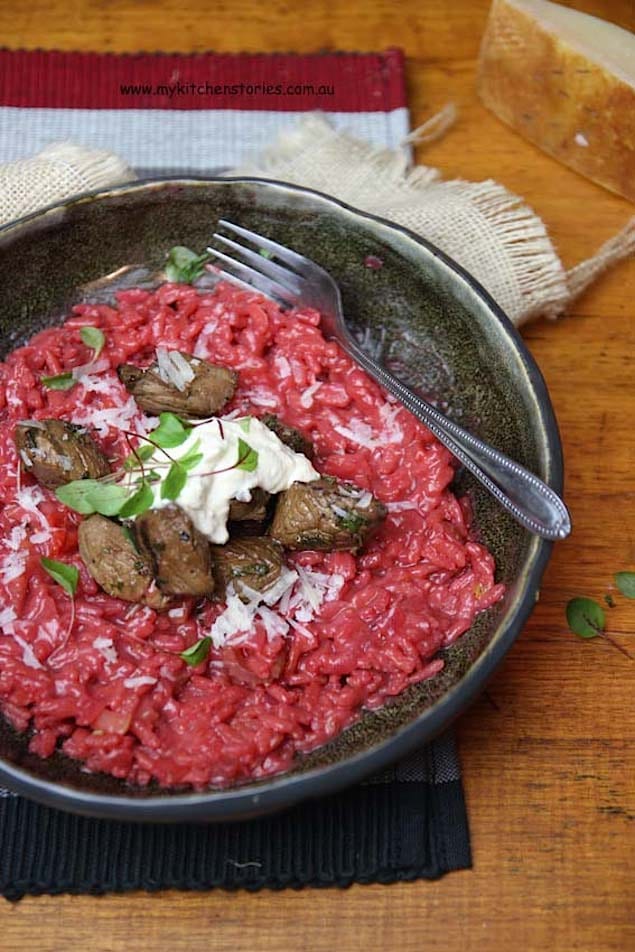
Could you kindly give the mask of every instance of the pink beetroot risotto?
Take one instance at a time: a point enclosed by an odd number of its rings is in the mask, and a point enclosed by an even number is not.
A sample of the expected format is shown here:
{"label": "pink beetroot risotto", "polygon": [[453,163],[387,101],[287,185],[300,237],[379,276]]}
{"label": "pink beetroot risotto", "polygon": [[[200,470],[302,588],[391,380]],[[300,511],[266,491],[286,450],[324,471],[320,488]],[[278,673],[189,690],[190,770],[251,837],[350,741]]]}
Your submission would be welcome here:
{"label": "pink beetroot risotto", "polygon": [[[321,336],[319,314],[309,310],[284,311],[260,296],[222,283],[210,292],[179,284],[165,284],[154,291],[138,289],[117,293],[117,306],[77,305],[63,326],[41,331],[0,364],[0,710],[17,731],[29,731],[31,750],[45,758],[59,749],[91,771],[105,772],[135,784],[188,785],[198,789],[259,778],[289,769],[295,758],[335,738],[365,710],[376,709],[413,684],[435,676],[444,665],[437,652],[458,640],[479,613],[502,597],[491,554],[470,534],[469,507],[448,489],[454,473],[451,454],[399,404],[393,401],[334,343]],[[122,431],[147,434],[158,422],[143,412],[119,379],[115,368],[124,363],[148,366],[158,347],[181,351],[237,371],[237,389],[223,414],[275,415],[314,442],[314,468],[369,492],[387,508],[386,519],[358,552],[305,550],[287,553],[292,581],[274,605],[253,614],[249,630],[232,630],[228,601],[180,596],[161,612],[108,595],[89,574],[78,550],[78,527],[84,518],[61,502],[24,467],[14,443],[17,422],[59,418],[85,427],[113,466],[131,451]],[[42,567],[42,556],[76,567],[80,574],[74,598]],[[194,666],[180,655],[216,629],[217,634],[206,658]],[[96,361],[79,333],[86,325],[101,329],[106,342]],[[40,380],[83,367],[68,390],[51,389]],[[229,624],[213,626],[222,613]]]}

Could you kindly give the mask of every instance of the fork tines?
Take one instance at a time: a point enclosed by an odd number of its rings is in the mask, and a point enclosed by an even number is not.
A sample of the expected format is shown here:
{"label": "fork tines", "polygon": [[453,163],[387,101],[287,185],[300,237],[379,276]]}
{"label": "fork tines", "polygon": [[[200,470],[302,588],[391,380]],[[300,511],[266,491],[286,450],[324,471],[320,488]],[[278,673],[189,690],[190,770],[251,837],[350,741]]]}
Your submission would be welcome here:
{"label": "fork tines", "polygon": [[[219,220],[219,227],[251,242],[258,250],[254,250],[217,232],[213,235],[214,241],[232,252],[232,255],[211,246],[206,250],[231,270],[220,269],[220,274],[230,281],[250,290],[256,289],[279,303],[287,306],[296,304],[302,292],[303,277],[308,261],[300,255],[271,240],[225,220]],[[281,264],[275,263],[271,258],[275,256]]]}

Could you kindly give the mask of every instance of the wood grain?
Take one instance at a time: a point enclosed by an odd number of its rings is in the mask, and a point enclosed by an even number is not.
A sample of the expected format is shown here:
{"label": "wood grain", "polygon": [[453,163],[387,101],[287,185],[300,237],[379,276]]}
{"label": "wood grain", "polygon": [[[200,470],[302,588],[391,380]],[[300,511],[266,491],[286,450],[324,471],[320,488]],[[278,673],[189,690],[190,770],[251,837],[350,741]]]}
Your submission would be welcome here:
{"label": "wood grain", "polygon": [[[43,897],[0,906],[0,949],[45,952],[145,950],[179,952],[198,950],[280,950],[300,945],[311,952],[377,950],[466,952],[522,950],[601,952],[635,948],[633,821],[635,815],[633,685],[635,666],[604,641],[580,642],[566,630],[563,607],[573,594],[603,597],[615,571],[635,566],[635,454],[632,434],[635,406],[633,296],[635,292],[635,262],[629,261],[605,277],[557,323],[537,322],[524,333],[549,385],[563,435],[567,472],[567,495],[576,528],[570,540],[556,547],[533,618],[489,687],[495,706],[481,699],[460,719],[459,732],[473,838],[474,871],[453,874],[438,882],[279,893],[133,894],[103,897]],[[327,0],[296,5],[287,0],[220,0],[208,8],[170,0],[155,3],[130,0],[32,0],[27,4],[0,0],[0,35],[7,46],[110,50],[263,50],[376,49],[398,44],[407,51],[409,93],[415,125],[451,98],[461,111],[456,128],[418,158],[447,174],[476,180],[491,176],[522,196],[543,216],[566,264],[573,265],[626,223],[634,208],[545,156],[484,111],[474,92],[475,59],[488,8],[488,0],[401,0]],[[635,603],[621,598],[607,614],[611,634],[635,653]],[[633,0],[575,0],[567,4],[635,28]]]}

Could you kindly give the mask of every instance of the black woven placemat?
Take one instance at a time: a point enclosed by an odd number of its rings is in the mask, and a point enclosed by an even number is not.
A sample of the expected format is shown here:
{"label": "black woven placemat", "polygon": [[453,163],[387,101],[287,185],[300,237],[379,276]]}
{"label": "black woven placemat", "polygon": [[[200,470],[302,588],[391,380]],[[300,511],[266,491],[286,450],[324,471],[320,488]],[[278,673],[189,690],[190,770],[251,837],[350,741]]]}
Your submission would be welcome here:
{"label": "black woven placemat", "polygon": [[244,888],[251,890],[330,886],[436,878],[451,870],[470,867],[471,857],[465,805],[453,738],[447,734],[397,766],[343,793],[300,805],[281,814],[243,822],[218,825],[188,824],[169,825],[125,823],[80,817],[45,807],[0,789],[0,893],[11,901],[28,894],[99,893],[130,890]]}

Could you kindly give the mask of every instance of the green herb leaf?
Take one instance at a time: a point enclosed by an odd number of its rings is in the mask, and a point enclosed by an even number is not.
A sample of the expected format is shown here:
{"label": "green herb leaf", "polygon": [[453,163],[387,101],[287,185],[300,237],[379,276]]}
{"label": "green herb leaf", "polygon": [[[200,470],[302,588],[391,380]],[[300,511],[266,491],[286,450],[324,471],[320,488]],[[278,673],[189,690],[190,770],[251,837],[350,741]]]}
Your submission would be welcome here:
{"label": "green herb leaf", "polygon": [[258,464],[258,452],[241,438],[239,438],[238,445],[238,460],[236,468],[250,472],[254,472]]}
{"label": "green herb leaf", "polygon": [[582,597],[577,597],[570,600],[566,607],[566,615],[568,624],[571,631],[580,637],[589,639],[603,634],[605,625],[605,616],[602,607],[594,600]]}
{"label": "green herb leaf", "polygon": [[165,412],[160,414],[159,418],[160,422],[158,427],[149,434],[149,439],[162,448],[173,448],[180,445],[188,438],[191,427],[174,414],[169,412]]}
{"label": "green herb leaf", "polygon": [[175,500],[178,497],[184,486],[187,478],[187,471],[179,462],[175,462],[170,467],[167,475],[161,486],[161,499]]}
{"label": "green herb leaf", "polygon": [[196,453],[194,454],[183,458],[179,461],[182,466],[188,471],[194,468],[202,461],[204,457],[202,453]]}
{"label": "green herb leaf", "polygon": [[128,471],[133,470],[139,467],[140,461],[144,462],[151,458],[155,451],[155,447],[148,443],[135,447],[135,451],[130,454],[123,462],[124,469]]}
{"label": "green herb leaf", "polygon": [[80,328],[80,336],[83,343],[94,350],[93,360],[97,360],[105,344],[105,335],[100,329],[93,326],[87,325]]}
{"label": "green herb leaf", "polygon": [[271,259],[274,257],[274,253],[268,249],[262,248],[260,250],[259,248],[259,253],[262,257],[267,259]]}
{"label": "green herb leaf", "polygon": [[54,376],[44,376],[40,378],[41,383],[46,387],[50,389],[63,391],[71,389],[77,382],[70,371],[68,372],[64,372]]}
{"label": "green herb leaf", "polygon": [[198,438],[183,456],[179,457],[178,463],[188,471],[196,466],[203,458],[203,454],[198,451],[200,445],[200,441]]}
{"label": "green herb leaf", "polygon": [[168,281],[179,283],[191,283],[203,274],[205,264],[211,256],[206,253],[199,255],[187,247],[181,246],[176,246],[169,250],[165,271]]}
{"label": "green herb leaf", "polygon": [[194,644],[180,654],[180,656],[189,666],[197,666],[208,658],[212,642],[211,637],[207,636],[200,639]]}
{"label": "green herb leaf", "polygon": [[55,495],[59,500],[70,508],[81,514],[91,514],[96,511],[90,497],[91,492],[99,486],[97,480],[91,479],[75,480],[58,487],[55,491]]}
{"label": "green herb leaf", "polygon": [[125,487],[112,483],[105,483],[92,479],[76,480],[57,488],[54,493],[58,499],[70,508],[82,514],[91,514],[96,512],[108,516],[116,515],[129,497],[130,493]]}
{"label": "green herb leaf", "polygon": [[129,525],[122,525],[121,527],[122,531],[134,549],[138,552],[139,550],[137,545],[137,541],[134,533]]}
{"label": "green herb leaf", "polygon": [[122,518],[130,518],[141,514],[146,511],[151,507],[154,500],[154,494],[150,486],[147,482],[143,481],[140,487],[124,504],[118,511],[118,515]]}
{"label": "green herb leaf", "polygon": [[617,587],[621,594],[630,599],[635,599],[635,572],[623,571],[615,574],[614,579]]}
{"label": "green herb leaf", "polygon": [[243,431],[248,432],[250,428],[252,417],[248,416],[238,421],[239,425]]}
{"label": "green herb leaf", "polygon": [[79,578],[79,571],[75,566],[48,558],[42,557],[40,562],[45,571],[67,592],[72,599],[75,594]]}

